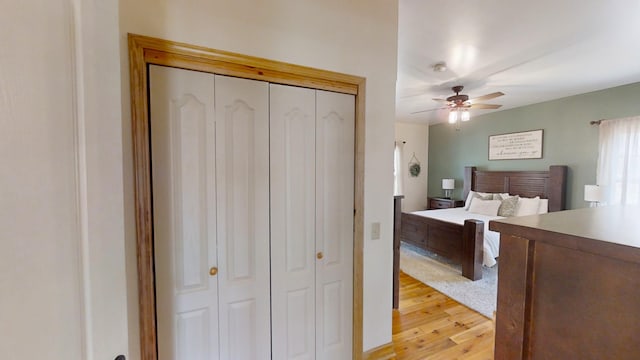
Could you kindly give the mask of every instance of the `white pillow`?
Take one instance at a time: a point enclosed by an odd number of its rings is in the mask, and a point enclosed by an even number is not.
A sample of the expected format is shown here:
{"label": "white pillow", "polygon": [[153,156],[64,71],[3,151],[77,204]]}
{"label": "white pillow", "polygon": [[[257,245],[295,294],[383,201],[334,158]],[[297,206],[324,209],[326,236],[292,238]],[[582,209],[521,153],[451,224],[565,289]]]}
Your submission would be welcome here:
{"label": "white pillow", "polygon": [[537,213],[539,214],[543,214],[548,213],[548,199],[540,199],[538,211]]}
{"label": "white pillow", "polygon": [[473,198],[468,211],[473,213],[491,216],[497,216],[498,210],[502,202],[501,200],[483,200],[479,198]]}
{"label": "white pillow", "polygon": [[472,199],[474,198],[474,194],[477,194],[481,196],[485,196],[488,194],[486,193],[482,193],[471,190],[472,191],[469,191],[468,195],[465,201],[465,210],[468,210],[471,204]]}
{"label": "white pillow", "polygon": [[475,193],[477,193],[476,192],[472,190],[470,191],[469,191],[468,195],[465,201],[465,207],[464,205],[465,210],[468,210]]}
{"label": "white pillow", "polygon": [[538,214],[538,210],[540,202],[539,195],[534,198],[526,198],[520,197],[516,209],[515,216],[522,216],[533,215]]}

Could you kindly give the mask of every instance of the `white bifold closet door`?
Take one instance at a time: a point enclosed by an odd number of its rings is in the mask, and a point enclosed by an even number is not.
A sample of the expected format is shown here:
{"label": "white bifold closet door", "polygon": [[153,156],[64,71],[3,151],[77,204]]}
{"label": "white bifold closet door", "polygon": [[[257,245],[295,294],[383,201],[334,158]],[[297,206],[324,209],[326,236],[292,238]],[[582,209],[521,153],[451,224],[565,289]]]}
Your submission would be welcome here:
{"label": "white bifold closet door", "polygon": [[246,80],[172,68],[150,66],[150,102],[154,232],[158,342],[159,358],[164,360],[255,359],[271,359],[270,331],[269,198],[269,152],[268,83]]}
{"label": "white bifold closet door", "polygon": [[352,295],[354,147],[355,96],[295,87],[270,84],[271,247],[272,301],[272,342],[273,359],[350,359],[352,338]]}
{"label": "white bifold closet door", "polygon": [[316,251],[323,253],[323,258],[316,263],[316,348],[317,359],[352,359],[353,295],[354,182],[355,126],[355,96],[325,91],[316,91]]}
{"label": "white bifold closet door", "polygon": [[151,65],[150,70],[150,113],[158,346],[160,360],[329,359],[350,359],[352,354],[354,133],[355,96]]}

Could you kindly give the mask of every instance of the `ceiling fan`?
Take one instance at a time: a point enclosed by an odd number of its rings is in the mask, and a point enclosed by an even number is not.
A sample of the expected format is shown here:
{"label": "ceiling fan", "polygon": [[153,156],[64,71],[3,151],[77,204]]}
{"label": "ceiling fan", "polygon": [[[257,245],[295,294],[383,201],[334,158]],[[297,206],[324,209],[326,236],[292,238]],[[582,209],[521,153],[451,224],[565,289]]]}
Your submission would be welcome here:
{"label": "ceiling fan", "polygon": [[503,105],[491,104],[482,104],[477,102],[491,99],[505,95],[501,92],[496,92],[471,99],[470,100],[468,95],[460,94],[464,87],[461,85],[453,86],[452,89],[456,94],[444,99],[434,98],[433,101],[443,102],[447,102],[443,107],[413,112],[410,114],[414,114],[443,109],[457,110],[480,109],[498,109]]}

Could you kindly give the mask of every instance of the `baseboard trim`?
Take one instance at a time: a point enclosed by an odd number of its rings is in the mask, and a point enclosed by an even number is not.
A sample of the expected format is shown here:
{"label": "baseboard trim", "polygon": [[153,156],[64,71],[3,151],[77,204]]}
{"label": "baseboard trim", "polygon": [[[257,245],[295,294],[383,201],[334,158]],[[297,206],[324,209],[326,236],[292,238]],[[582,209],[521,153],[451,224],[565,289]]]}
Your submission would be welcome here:
{"label": "baseboard trim", "polygon": [[369,350],[363,353],[363,360],[390,360],[395,358],[396,354],[394,349],[393,342],[388,343]]}

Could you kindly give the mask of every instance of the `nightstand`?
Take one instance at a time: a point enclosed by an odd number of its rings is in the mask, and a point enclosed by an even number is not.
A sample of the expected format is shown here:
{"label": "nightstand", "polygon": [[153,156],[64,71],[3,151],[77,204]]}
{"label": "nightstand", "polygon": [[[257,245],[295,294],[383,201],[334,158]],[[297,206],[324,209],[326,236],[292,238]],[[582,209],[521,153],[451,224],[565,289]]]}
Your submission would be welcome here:
{"label": "nightstand", "polygon": [[449,199],[445,198],[435,197],[429,197],[428,200],[428,210],[435,209],[440,209],[460,207],[464,207],[464,201],[462,200]]}

